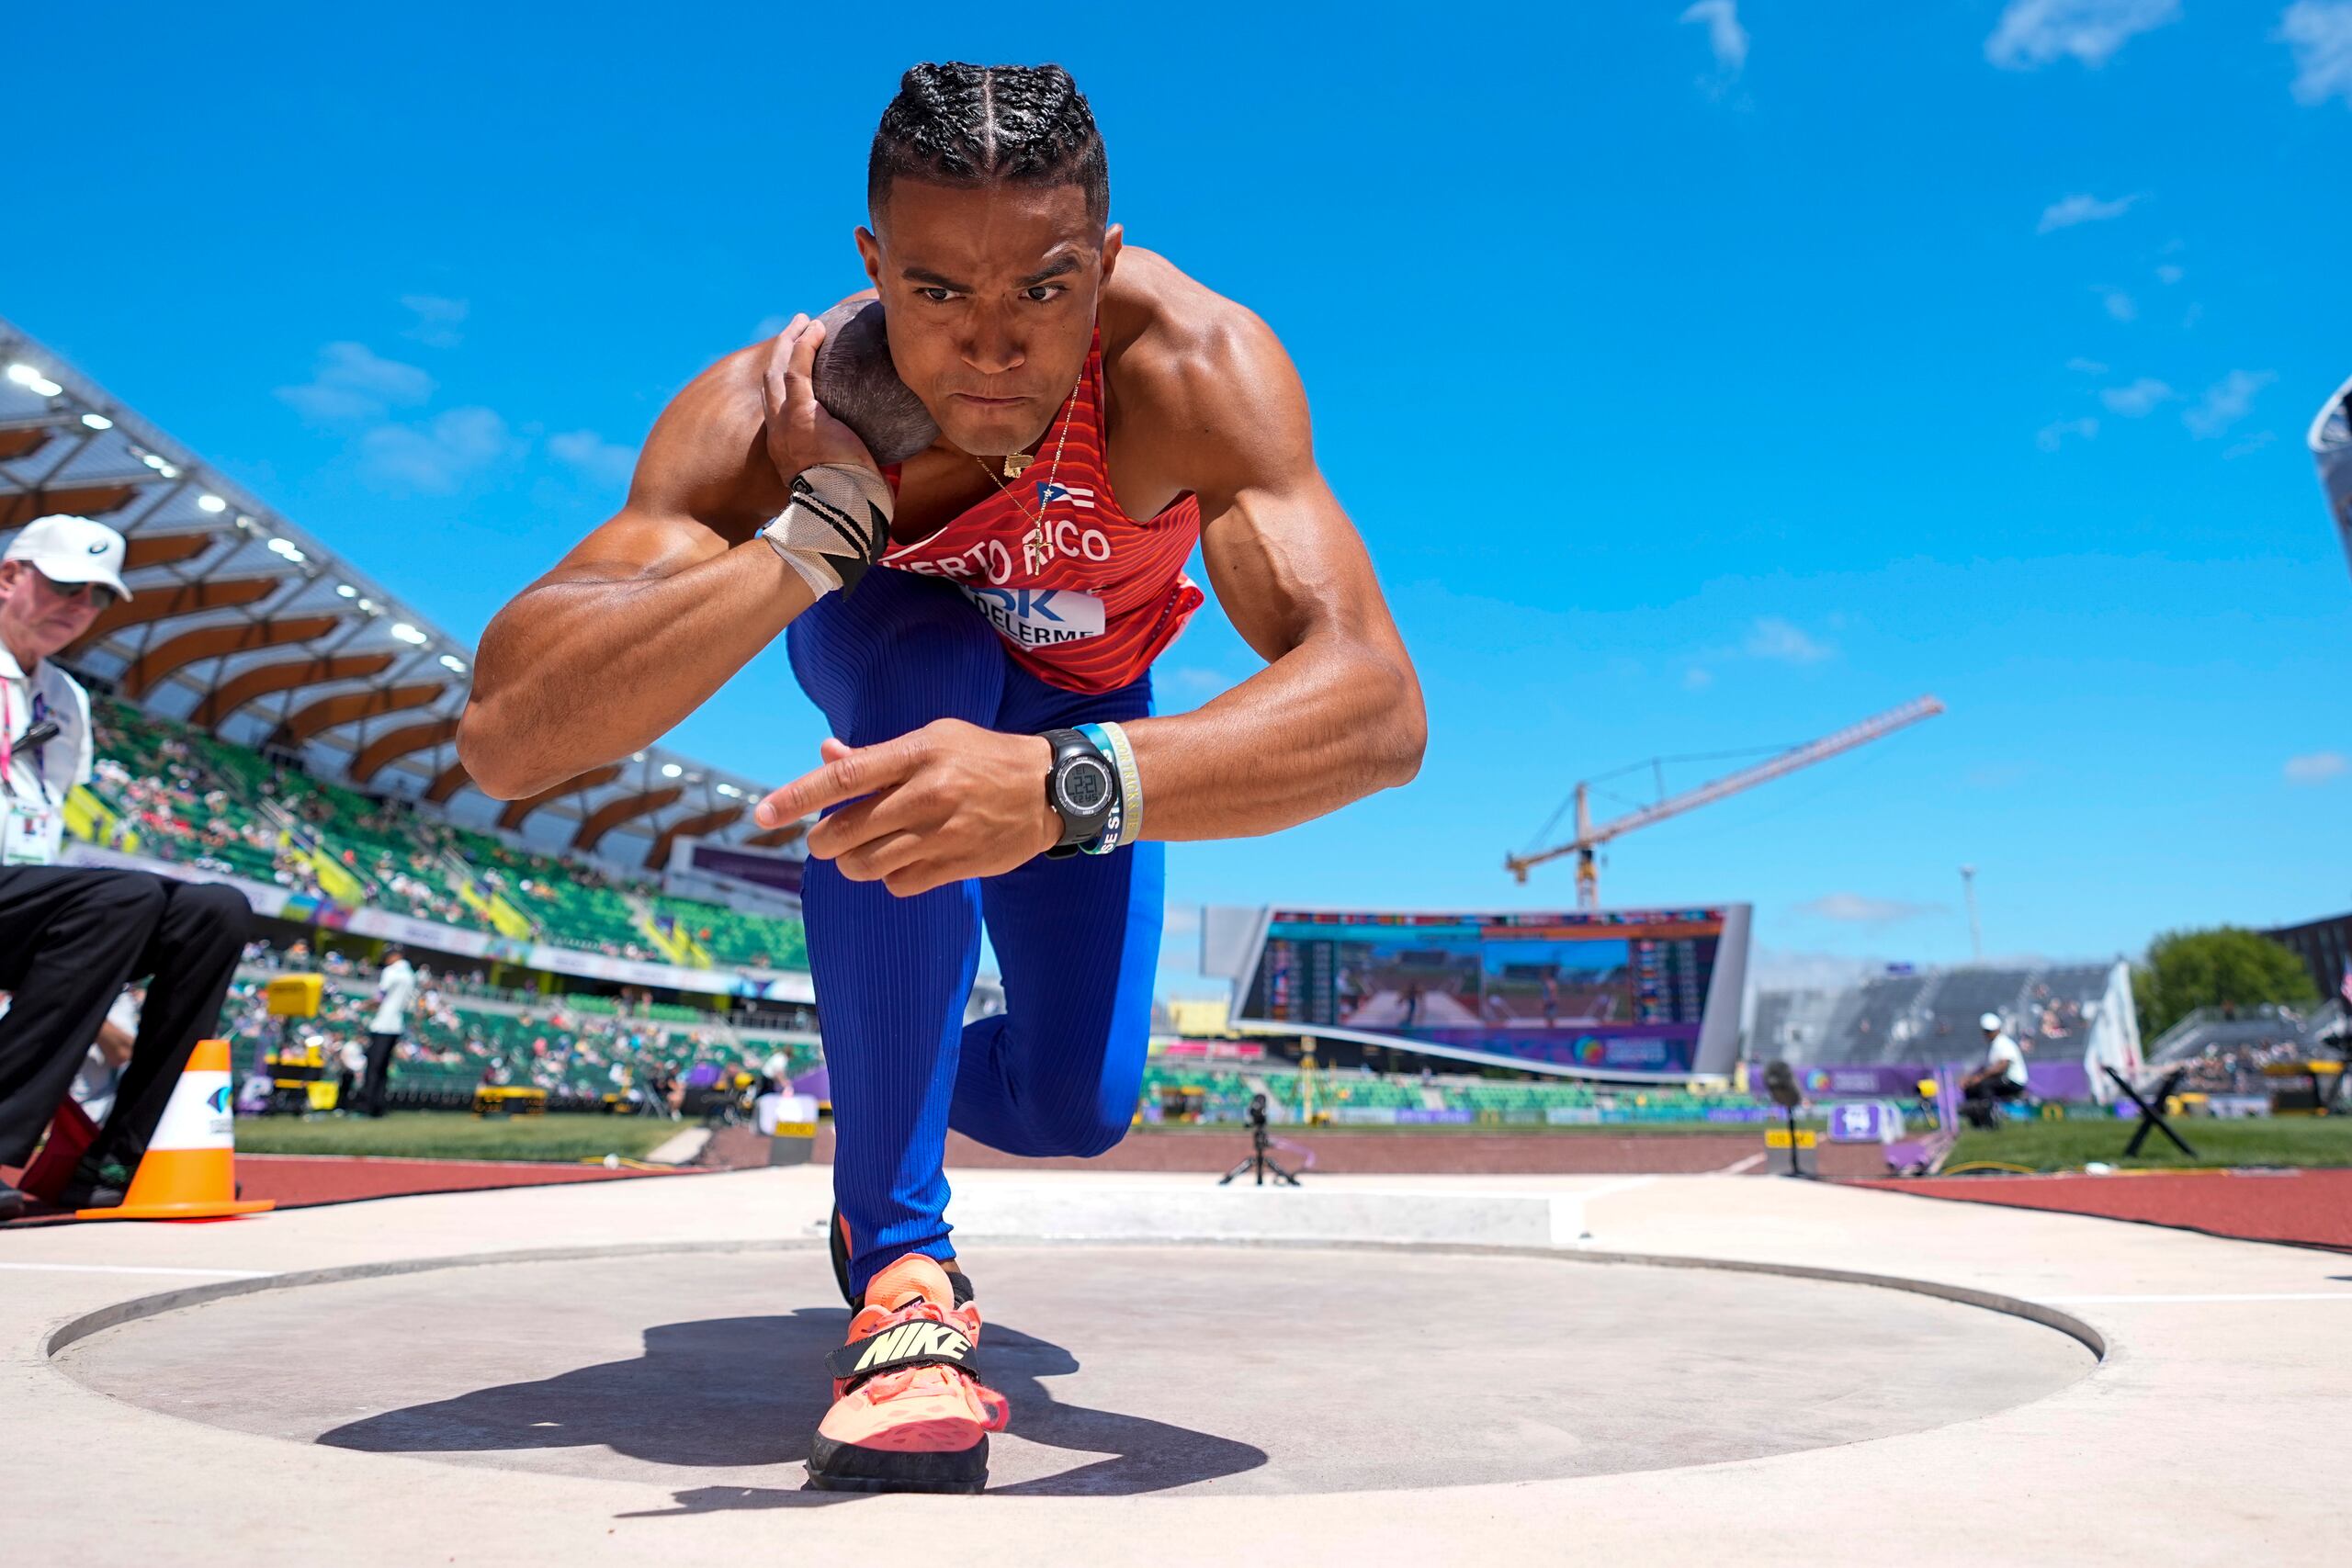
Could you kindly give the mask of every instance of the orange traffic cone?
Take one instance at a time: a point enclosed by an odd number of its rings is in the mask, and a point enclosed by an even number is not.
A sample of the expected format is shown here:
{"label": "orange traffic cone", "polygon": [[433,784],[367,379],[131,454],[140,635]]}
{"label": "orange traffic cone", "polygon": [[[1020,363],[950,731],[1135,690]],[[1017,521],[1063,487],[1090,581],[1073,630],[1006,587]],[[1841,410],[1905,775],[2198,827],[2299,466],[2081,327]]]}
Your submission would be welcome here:
{"label": "orange traffic cone", "polygon": [[77,1211],[84,1220],[213,1218],[273,1210],[275,1201],[239,1201],[235,1196],[229,1045],[223,1039],[199,1041],[194,1049],[120,1206]]}

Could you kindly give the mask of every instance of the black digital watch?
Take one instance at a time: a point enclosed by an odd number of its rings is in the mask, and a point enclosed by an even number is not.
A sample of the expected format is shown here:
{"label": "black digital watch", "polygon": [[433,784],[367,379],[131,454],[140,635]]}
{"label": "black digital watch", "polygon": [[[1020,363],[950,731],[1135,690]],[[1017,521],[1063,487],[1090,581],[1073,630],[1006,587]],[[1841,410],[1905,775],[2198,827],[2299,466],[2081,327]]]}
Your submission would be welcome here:
{"label": "black digital watch", "polygon": [[1045,852],[1049,858],[1066,858],[1080,852],[1081,846],[1100,837],[1108,826],[1122,790],[1114,765],[1091,740],[1075,729],[1058,728],[1043,732],[1054,751],[1046,784],[1046,800],[1063,822],[1063,833],[1057,844]]}

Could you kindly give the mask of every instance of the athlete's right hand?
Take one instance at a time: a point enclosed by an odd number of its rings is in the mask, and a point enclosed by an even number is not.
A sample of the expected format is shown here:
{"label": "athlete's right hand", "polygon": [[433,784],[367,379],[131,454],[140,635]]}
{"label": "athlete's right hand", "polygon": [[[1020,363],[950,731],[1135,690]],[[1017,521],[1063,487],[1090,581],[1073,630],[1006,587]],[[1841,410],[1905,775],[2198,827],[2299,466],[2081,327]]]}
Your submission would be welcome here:
{"label": "athlete's right hand", "polygon": [[771,344],[771,357],[762,381],[767,448],[778,472],[787,481],[808,468],[826,463],[856,464],[879,470],[860,437],[820,405],[813,388],[814,355],[825,334],[823,324],[804,314],[797,314]]}

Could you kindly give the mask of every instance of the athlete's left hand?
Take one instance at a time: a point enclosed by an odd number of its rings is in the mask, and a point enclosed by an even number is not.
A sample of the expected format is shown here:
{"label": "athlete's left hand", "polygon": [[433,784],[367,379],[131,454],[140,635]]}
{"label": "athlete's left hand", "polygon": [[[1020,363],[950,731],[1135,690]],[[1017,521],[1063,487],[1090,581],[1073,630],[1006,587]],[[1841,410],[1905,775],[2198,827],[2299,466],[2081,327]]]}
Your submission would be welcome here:
{"label": "athlete's left hand", "polygon": [[831,860],[854,881],[881,880],[892,894],[907,897],[961,879],[999,874],[1017,867],[1058,841],[1063,826],[1046,798],[1046,781],[1052,763],[1051,745],[1041,736],[1001,733],[954,719],[939,719],[890,741],[858,749],[829,738],[820,748],[823,765],[763,798],[753,814],[762,828],[775,828],[828,807],[842,806],[808,831],[808,853]]}

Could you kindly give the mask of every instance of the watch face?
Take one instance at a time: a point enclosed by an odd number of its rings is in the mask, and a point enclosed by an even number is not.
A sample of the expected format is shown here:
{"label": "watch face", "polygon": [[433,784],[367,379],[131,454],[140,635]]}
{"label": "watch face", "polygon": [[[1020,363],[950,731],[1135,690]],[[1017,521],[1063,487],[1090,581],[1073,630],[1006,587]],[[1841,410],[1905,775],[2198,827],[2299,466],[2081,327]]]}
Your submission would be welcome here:
{"label": "watch face", "polygon": [[1110,800],[1112,783],[1107,766],[1097,758],[1080,757],[1065,764],[1056,778],[1060,803],[1072,815],[1088,816],[1101,810]]}

